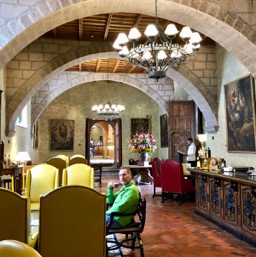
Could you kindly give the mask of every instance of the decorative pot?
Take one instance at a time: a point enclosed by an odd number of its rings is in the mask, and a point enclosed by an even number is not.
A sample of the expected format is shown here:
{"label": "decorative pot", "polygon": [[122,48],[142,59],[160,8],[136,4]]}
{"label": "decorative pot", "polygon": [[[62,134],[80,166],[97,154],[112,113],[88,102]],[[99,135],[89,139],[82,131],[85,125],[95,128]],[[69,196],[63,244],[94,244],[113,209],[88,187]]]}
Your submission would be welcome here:
{"label": "decorative pot", "polygon": [[149,156],[148,152],[140,152],[138,155],[138,159],[139,157],[137,164],[137,165],[142,166],[144,166],[144,162],[147,161],[149,161]]}

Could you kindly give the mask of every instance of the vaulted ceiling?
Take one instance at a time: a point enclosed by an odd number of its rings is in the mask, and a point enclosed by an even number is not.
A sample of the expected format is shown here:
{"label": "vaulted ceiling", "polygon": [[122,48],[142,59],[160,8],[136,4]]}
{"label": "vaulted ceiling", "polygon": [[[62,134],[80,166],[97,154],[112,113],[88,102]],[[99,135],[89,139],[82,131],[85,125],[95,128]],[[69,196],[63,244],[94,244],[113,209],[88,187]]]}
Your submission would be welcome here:
{"label": "vaulted ceiling", "polygon": [[[105,41],[108,42],[114,42],[117,36],[121,31],[128,35],[129,31],[132,27],[136,27],[141,33],[143,35],[138,43],[142,43],[146,42],[146,38],[143,34],[148,24],[151,24],[155,22],[155,18],[153,17],[140,14],[122,13],[107,13],[74,20],[65,24],[55,28],[42,36],[43,37],[58,39],[65,39],[101,42]],[[143,68],[135,67],[126,61],[111,58],[109,59],[91,60],[69,68],[68,71],[81,71],[96,72],[119,73],[147,73]],[[157,19],[164,29],[171,21],[163,19]],[[203,39],[202,44],[215,44],[212,40],[202,35],[201,35]],[[175,24],[179,31],[183,28],[180,24]],[[175,38],[175,42],[183,43],[179,37]]]}

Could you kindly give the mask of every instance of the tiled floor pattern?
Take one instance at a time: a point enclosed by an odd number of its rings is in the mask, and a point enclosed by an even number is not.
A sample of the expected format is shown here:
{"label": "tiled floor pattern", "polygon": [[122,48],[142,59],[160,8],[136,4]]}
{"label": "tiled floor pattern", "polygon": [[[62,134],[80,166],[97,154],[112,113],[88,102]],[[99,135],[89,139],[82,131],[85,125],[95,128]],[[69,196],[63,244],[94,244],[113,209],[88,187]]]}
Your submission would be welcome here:
{"label": "tiled floor pattern", "polygon": [[[145,196],[147,200],[147,216],[146,225],[142,237],[145,257],[256,257],[256,248],[236,238],[232,235],[209,222],[194,213],[195,203],[188,202],[184,203],[180,206],[176,201],[168,200],[162,203],[159,197],[152,198],[152,185],[141,185],[139,187],[143,196]],[[100,190],[97,186],[96,189],[105,193],[106,191],[108,181],[118,182],[118,176],[103,176],[103,186]],[[139,250],[131,251],[127,249],[123,249],[124,256],[135,257],[139,257],[140,253]]]}

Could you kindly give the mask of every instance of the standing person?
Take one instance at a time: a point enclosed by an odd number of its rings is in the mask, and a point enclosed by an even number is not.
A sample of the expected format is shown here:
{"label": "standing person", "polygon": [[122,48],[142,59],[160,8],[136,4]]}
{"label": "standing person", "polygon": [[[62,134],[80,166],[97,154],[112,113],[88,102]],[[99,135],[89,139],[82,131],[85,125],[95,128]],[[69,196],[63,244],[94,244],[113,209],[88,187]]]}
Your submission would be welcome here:
{"label": "standing person", "polygon": [[[132,174],[130,168],[121,168],[119,172],[119,178],[122,185],[121,189],[114,194],[114,184],[111,182],[108,183],[108,192],[107,196],[109,204],[112,204],[111,208],[106,211],[106,224],[108,224],[110,220],[110,215],[112,212],[127,213],[135,211],[138,206],[139,200],[139,190],[136,185],[132,182]],[[125,216],[123,217],[115,217],[114,222],[111,227],[114,228],[119,228],[128,225],[132,220],[133,216]]]}
{"label": "standing person", "polygon": [[94,141],[92,138],[90,141],[90,155],[93,161],[94,159],[94,153],[93,153],[95,145],[94,146]]}
{"label": "standing person", "polygon": [[187,162],[191,164],[191,167],[196,167],[197,163],[196,156],[196,147],[194,143],[192,138],[188,138],[187,140],[189,147],[188,146],[187,157]]}

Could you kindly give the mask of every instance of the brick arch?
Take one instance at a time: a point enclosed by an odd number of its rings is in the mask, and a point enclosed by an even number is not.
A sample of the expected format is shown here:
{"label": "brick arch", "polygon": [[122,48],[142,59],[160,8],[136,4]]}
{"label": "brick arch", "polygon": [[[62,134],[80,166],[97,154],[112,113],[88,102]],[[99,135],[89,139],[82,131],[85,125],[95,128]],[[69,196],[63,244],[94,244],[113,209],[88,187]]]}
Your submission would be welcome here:
{"label": "brick arch", "polygon": [[[134,87],[144,92],[155,101],[157,102],[160,107],[167,111],[168,111],[168,105],[159,93],[155,91],[149,86],[141,81],[126,74],[101,73],[88,73],[82,72],[84,73],[77,73],[77,76],[72,76],[72,80],[65,81],[61,84],[58,84],[58,87],[53,91],[49,92],[47,96],[44,99],[32,112],[31,122],[32,126],[39,117],[46,107],[56,98],[63,93],[72,88],[79,85],[96,81],[100,81],[107,80],[124,83]],[[13,120],[10,124],[10,126],[13,126]]]}
{"label": "brick arch", "polygon": [[[173,69],[168,69],[167,73],[165,74],[171,78],[178,83],[178,85],[184,89],[191,97],[202,112],[206,122],[205,131],[209,133],[212,133],[217,131],[217,119],[214,112],[215,110],[217,114],[217,112],[216,99],[214,102],[214,98],[209,95],[209,91],[205,91],[205,87],[203,83],[192,73],[191,72],[187,78],[182,75],[182,73],[187,73],[187,69],[185,66],[181,66],[179,72]],[[196,89],[193,83],[197,84],[198,86]],[[202,92],[205,92],[206,95],[203,95]],[[209,99],[209,101],[206,100]]]}
{"label": "brick arch", "polygon": [[[75,3],[64,1],[53,1],[47,2],[42,0],[33,5],[28,3],[28,6],[15,4],[17,8],[25,8],[21,11],[13,10],[13,17],[7,21],[2,23],[0,30],[1,39],[0,62],[0,68],[4,65],[27,45],[46,32],[56,27],[69,21],[87,16],[108,12],[124,12],[139,13],[154,16],[154,5],[152,0],[149,5],[149,0],[107,0],[103,1],[99,0],[86,0]],[[158,8],[158,14],[159,18],[170,19],[183,25],[187,25],[211,38],[233,54],[239,60],[244,64],[253,75],[256,75],[256,61],[253,57],[256,50],[256,46],[253,44],[255,36],[255,31],[236,15],[232,15],[231,11],[222,9],[220,5],[213,3],[208,0],[194,1],[188,1],[188,5],[180,4],[178,0],[163,0]],[[200,17],[196,20],[192,17]],[[236,44],[232,44],[235,40]]]}

